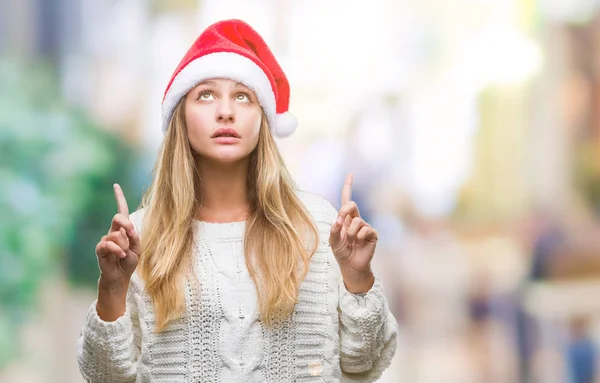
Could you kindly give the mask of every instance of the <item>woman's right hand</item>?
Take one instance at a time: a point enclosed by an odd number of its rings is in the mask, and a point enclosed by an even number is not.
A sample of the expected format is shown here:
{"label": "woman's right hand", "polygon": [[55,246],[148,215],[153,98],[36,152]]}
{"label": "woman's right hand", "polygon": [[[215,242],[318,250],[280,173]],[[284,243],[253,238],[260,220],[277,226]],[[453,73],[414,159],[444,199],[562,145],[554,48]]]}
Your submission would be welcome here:
{"label": "woman's right hand", "polygon": [[127,290],[131,276],[136,269],[141,249],[140,238],[129,218],[129,212],[127,202],[121,188],[118,184],[114,184],[114,192],[118,208],[118,213],[113,217],[111,227],[107,235],[103,236],[96,247],[96,253],[98,260],[100,271],[100,279],[99,283],[102,287],[114,289],[119,288]]}

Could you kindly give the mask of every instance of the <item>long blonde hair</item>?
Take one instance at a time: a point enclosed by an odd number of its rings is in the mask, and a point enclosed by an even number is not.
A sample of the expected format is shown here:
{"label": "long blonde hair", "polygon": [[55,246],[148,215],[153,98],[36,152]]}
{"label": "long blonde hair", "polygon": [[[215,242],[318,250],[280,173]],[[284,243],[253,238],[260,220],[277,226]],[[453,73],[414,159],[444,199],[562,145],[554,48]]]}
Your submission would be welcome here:
{"label": "long blonde hair", "polygon": [[[276,146],[265,117],[263,115],[257,147],[250,155],[248,175],[248,194],[250,205],[245,234],[244,247],[246,264],[257,289],[260,314],[262,321],[271,327],[278,318],[286,318],[292,314],[297,298],[300,284],[306,275],[310,259],[316,250],[318,243],[318,233],[317,228],[309,213],[296,195],[293,181]],[[152,300],[156,318],[156,332],[164,330],[171,321],[181,316],[185,310],[184,287],[186,281],[195,277],[192,272],[191,259],[194,236],[194,221],[201,204],[201,177],[196,167],[195,156],[189,143],[185,121],[185,96],[177,107],[171,120],[154,169],[152,183],[143,198],[140,208],[146,208],[141,237],[143,248],[138,266],[141,276],[145,283],[145,290]]]}

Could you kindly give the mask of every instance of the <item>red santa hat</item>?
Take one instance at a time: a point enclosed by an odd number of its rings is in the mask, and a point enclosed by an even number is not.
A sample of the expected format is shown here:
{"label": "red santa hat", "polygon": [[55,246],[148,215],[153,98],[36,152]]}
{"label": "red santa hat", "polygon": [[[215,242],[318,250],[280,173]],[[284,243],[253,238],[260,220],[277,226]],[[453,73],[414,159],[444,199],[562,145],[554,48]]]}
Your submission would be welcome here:
{"label": "red santa hat", "polygon": [[263,109],[272,132],[276,137],[286,137],[291,135],[297,127],[297,120],[288,112],[290,92],[288,80],[273,54],[263,39],[251,26],[240,20],[224,20],[209,26],[194,42],[177,67],[165,91],[162,103],[162,130],[166,133],[171,118],[178,103],[193,87],[205,80],[215,78],[231,79],[245,85],[254,91]]}

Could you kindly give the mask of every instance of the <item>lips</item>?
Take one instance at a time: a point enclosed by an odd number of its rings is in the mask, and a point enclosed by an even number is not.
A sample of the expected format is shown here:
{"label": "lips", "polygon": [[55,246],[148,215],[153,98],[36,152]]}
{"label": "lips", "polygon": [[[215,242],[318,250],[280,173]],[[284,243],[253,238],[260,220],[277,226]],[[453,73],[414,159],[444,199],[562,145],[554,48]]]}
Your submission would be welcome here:
{"label": "lips", "polygon": [[236,138],[240,138],[240,135],[234,129],[230,128],[221,128],[216,131],[211,137],[212,138],[227,137]]}

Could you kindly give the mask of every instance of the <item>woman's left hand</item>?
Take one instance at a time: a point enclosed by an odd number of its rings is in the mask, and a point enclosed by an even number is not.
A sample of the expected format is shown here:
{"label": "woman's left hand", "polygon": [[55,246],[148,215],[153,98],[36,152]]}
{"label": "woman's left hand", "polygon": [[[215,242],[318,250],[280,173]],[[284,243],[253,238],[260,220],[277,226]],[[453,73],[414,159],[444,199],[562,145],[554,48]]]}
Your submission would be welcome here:
{"label": "woman's left hand", "polygon": [[371,288],[374,282],[374,278],[371,268],[371,261],[373,257],[378,239],[377,231],[361,218],[357,204],[351,200],[353,176],[348,173],[342,192],[341,200],[342,204],[336,221],[331,228],[329,242],[335,257],[340,267],[346,288],[353,293],[365,293]]}

